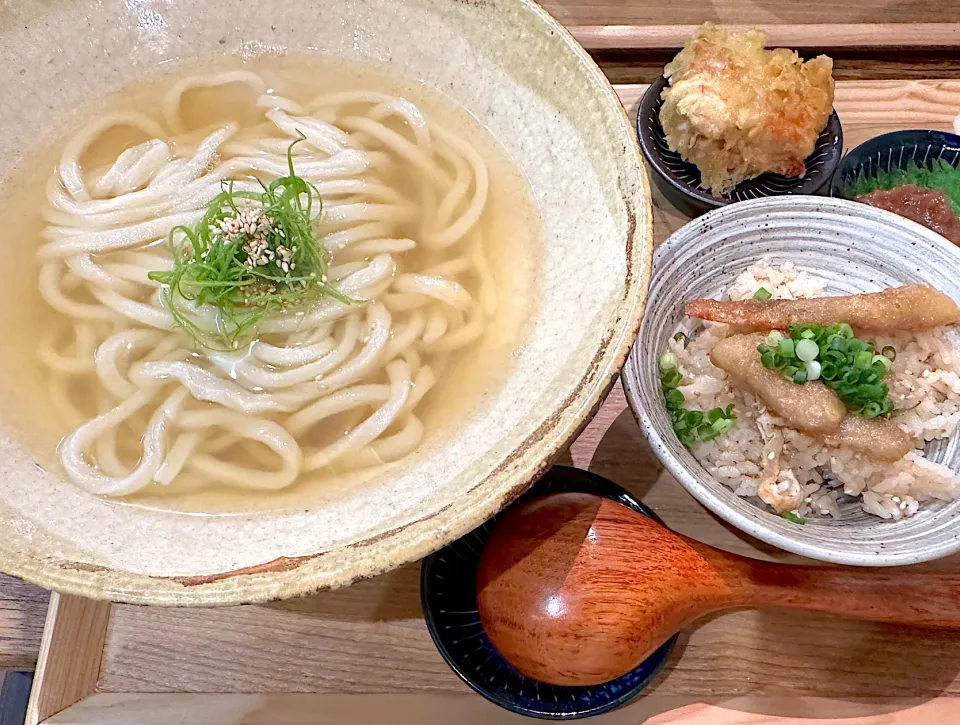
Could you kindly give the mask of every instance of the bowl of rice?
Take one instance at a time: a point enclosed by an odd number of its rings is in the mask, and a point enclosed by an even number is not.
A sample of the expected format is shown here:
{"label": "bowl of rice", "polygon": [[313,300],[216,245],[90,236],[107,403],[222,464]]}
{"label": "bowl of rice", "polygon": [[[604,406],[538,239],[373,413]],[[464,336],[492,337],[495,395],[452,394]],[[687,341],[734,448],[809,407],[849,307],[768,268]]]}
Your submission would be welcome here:
{"label": "bowl of rice", "polygon": [[[879,461],[845,445],[829,444],[791,427],[755,395],[732,384],[727,374],[711,362],[710,353],[718,343],[739,332],[730,325],[687,318],[684,305],[694,300],[799,299],[870,293],[913,284],[926,285],[960,302],[960,250],[934,232],[891,213],[843,200],[811,196],[753,200],[716,210],[680,229],[656,251],[648,304],[639,335],[622,375],[628,401],[652,448],[675,478],[708,509],[748,534],[779,548],[815,559],[848,565],[895,566],[936,559],[960,550],[960,435],[960,325],[873,334],[856,332],[875,351],[886,351],[888,397],[894,408],[883,416],[909,437],[909,452],[894,462]],[[671,392],[686,408],[704,413],[699,436],[678,433],[665,396]],[[778,442],[776,475],[768,476],[764,464],[774,436]]]}

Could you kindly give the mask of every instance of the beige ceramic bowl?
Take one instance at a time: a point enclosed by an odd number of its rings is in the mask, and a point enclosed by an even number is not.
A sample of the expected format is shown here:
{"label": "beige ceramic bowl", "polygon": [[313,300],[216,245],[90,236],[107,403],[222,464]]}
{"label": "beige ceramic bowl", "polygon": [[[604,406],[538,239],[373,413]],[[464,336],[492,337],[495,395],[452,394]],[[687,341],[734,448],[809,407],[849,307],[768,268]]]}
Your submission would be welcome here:
{"label": "beige ceramic bowl", "polygon": [[178,0],[50,0],[0,5],[0,173],[6,173],[37,141],[37,132],[81,102],[169,66],[165,62],[226,53],[306,52],[382,63],[444,91],[475,115],[496,137],[527,176],[543,218],[543,248],[538,279],[541,299],[527,344],[516,352],[515,371],[482,412],[468,420],[443,447],[397,477],[363,486],[311,511],[210,518],[117,506],[82,493],[36,467],[6,421],[0,421],[0,569],[52,589],[92,597],[151,604],[220,605],[283,598],[348,584],[419,558],[472,529],[525,490],[593,414],[624,359],[640,320],[647,282],[651,241],[650,195],[632,130],[612,89],[588,56],[555,21],[529,0],[282,0],[189,2]]}

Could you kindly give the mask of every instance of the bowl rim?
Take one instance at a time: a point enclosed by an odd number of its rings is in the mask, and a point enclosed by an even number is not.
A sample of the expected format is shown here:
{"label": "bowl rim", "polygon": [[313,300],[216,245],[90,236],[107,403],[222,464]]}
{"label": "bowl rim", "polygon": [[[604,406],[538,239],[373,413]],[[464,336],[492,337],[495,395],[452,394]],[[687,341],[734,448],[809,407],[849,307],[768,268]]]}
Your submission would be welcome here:
{"label": "bowl rim", "polygon": [[[532,17],[542,33],[557,36],[574,56],[598,102],[618,115],[624,165],[636,169],[636,191],[622,196],[629,221],[625,241],[625,277],[623,294],[609,314],[613,322],[590,364],[570,394],[542,416],[542,423],[514,450],[506,454],[496,468],[455,503],[384,533],[326,551],[304,556],[282,557],[250,567],[208,575],[179,577],[149,575],[69,561],[50,560],[0,547],[0,571],[57,592],[93,599],[156,606],[225,606],[258,603],[307,595],[352,584],[418,560],[466,534],[524,493],[551,465],[552,461],[580,434],[594,416],[616,380],[642,323],[652,262],[653,222],[650,184],[632,123],[610,81],[568,30],[533,0],[498,0],[515,6],[516,12]],[[336,557],[346,552],[360,552],[347,569]],[[503,478],[497,487],[487,485],[499,473]]]}
{"label": "bowl rim", "polygon": [[[674,478],[701,504],[718,517],[758,540],[782,550],[823,562],[854,566],[893,567],[932,561],[960,552],[960,534],[951,542],[940,546],[905,552],[851,552],[799,542],[771,530],[758,519],[751,518],[730,508],[719,495],[725,486],[711,476],[712,485],[702,485],[673,454],[641,402],[639,369],[640,339],[639,335],[621,372],[621,379],[628,405],[634,418],[657,457]],[[781,207],[794,207],[798,204],[841,212],[855,208],[882,219],[894,220],[936,244],[953,249],[955,254],[960,254],[954,245],[920,224],[886,211],[848,200],[830,197],[798,196],[768,197],[737,203],[738,208],[748,207],[758,216]],[[677,245],[685,224],[656,249],[658,253],[669,245]],[[708,213],[689,224],[710,224],[725,207]]]}
{"label": "bowl rim", "polygon": [[[643,123],[646,108],[652,111],[652,106],[667,85],[668,78],[662,75],[649,85],[641,97],[638,107],[636,123],[636,132],[644,159],[656,173],[658,179],[667,184],[691,204],[707,210],[713,210],[736,203],[741,203],[745,200],[727,199],[716,196],[699,187],[694,188],[678,181],[665,169],[660,153],[655,148],[651,148]],[[757,198],[777,198],[785,196],[817,195],[830,185],[842,162],[843,131],[838,112],[833,108],[822,133],[831,126],[835,126],[837,139],[832,145],[838,149],[831,166],[826,166],[822,171],[818,170],[815,184],[801,194],[789,192],[783,194],[767,195]]]}

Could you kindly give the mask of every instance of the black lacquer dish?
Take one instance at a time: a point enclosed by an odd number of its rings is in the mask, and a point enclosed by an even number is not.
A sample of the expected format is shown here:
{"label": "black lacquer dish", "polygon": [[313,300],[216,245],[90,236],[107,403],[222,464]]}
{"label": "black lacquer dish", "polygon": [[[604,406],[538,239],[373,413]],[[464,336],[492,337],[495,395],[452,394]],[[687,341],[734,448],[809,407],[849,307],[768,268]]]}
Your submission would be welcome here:
{"label": "black lacquer dish", "polygon": [[944,131],[919,129],[890,132],[873,138],[859,145],[844,156],[833,177],[830,190],[831,196],[848,199],[846,189],[859,178],[869,178],[881,173],[907,169],[911,165],[928,168],[939,160],[955,167],[960,166],[960,136]]}
{"label": "black lacquer dish", "polygon": [[[491,531],[506,512],[502,512],[482,526],[424,560],[421,572],[421,600],[428,629],[442,656],[459,677],[478,693],[495,704],[518,714],[545,719],[564,720],[581,718],[603,713],[624,704],[638,694],[661,668],[676,640],[676,635],[631,672],[602,685],[583,687],[553,686],[530,679],[519,673],[496,652],[483,631],[477,610],[475,583],[477,568],[482,550]],[[556,492],[585,492],[614,500],[661,523],[655,514],[624,490],[603,477],[575,468],[554,466],[520,501]]]}
{"label": "black lacquer dish", "polygon": [[716,196],[700,186],[701,176],[696,166],[686,162],[668,146],[660,120],[661,94],[667,83],[666,77],[661,77],[646,90],[640,104],[637,121],[637,132],[642,152],[651,169],[656,184],[671,203],[689,216],[696,216],[730,203],[771,196],[790,195],[814,195],[827,193],[830,181],[840,161],[843,145],[842,126],[835,111],[830,116],[825,128],[818,137],[814,151],[805,161],[806,173],[802,178],[793,178],[771,173],[743,182],[723,196]]}

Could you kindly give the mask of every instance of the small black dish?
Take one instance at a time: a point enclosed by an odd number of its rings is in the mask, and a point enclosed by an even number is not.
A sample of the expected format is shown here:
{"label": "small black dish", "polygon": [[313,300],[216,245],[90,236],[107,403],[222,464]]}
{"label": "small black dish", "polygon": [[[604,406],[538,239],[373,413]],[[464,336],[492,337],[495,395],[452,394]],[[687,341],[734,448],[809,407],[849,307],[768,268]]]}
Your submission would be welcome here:
{"label": "small black dish", "polygon": [[637,133],[644,157],[652,168],[655,181],[667,199],[682,212],[693,217],[730,203],[769,196],[791,195],[815,195],[826,192],[831,178],[840,161],[843,145],[842,126],[835,111],[830,116],[826,126],[819,136],[813,153],[805,160],[806,174],[801,178],[792,178],[770,173],[743,182],[722,197],[713,195],[700,186],[701,176],[696,166],[686,162],[668,146],[660,120],[661,94],[668,80],[662,76],[646,90],[640,104],[637,121]]}
{"label": "small black dish", "polygon": [[873,176],[879,173],[906,168],[912,162],[922,167],[928,167],[935,161],[941,159],[955,167],[960,163],[960,136],[947,132],[932,130],[903,130],[880,135],[861,144],[846,154],[834,174],[829,195],[840,198],[848,198],[844,191],[856,178]]}
{"label": "small black dish", "polygon": [[[676,640],[675,635],[634,670],[605,684],[586,687],[552,686],[523,676],[504,660],[493,647],[482,628],[477,609],[475,583],[477,568],[482,550],[496,523],[506,512],[502,512],[479,528],[424,560],[421,571],[421,598],[426,624],[436,646],[447,663],[461,679],[480,695],[509,711],[531,717],[554,720],[569,720],[593,716],[613,709],[630,700],[644,688],[663,665]],[[578,492],[590,493],[616,501],[662,524],[657,516],[623,489],[601,476],[572,467],[554,466],[517,503],[549,493]]]}

